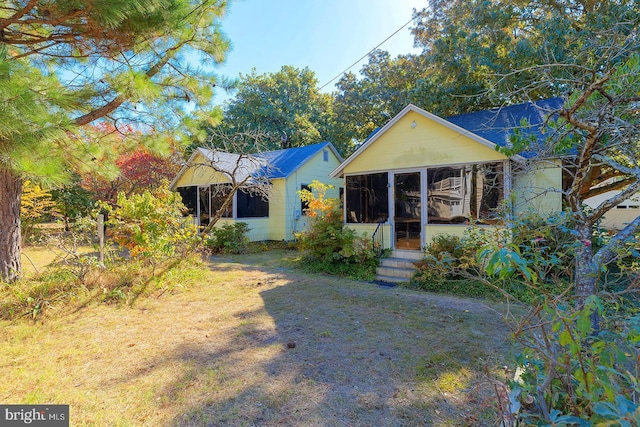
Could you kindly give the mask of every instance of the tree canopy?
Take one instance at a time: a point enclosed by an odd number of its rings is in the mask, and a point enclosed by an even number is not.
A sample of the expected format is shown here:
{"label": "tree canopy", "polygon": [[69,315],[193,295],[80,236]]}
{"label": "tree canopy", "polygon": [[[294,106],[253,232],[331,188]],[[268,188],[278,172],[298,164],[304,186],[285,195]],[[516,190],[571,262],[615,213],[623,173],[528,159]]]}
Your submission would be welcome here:
{"label": "tree canopy", "polygon": [[367,63],[361,68],[359,77],[350,72],[343,75],[336,85],[337,90],[333,93],[335,115],[341,119],[336,121],[334,134],[345,141],[362,141],[374,130],[387,122],[405,107],[408,103],[412,102],[411,93],[416,83],[423,75],[425,70],[423,57],[414,55],[403,55],[393,58],[386,51],[376,50],[369,55]]}
{"label": "tree canopy", "polygon": [[55,0],[44,2],[29,0],[9,0],[0,5],[0,105],[0,154],[0,279],[14,281],[20,274],[19,248],[20,234],[19,213],[21,182],[25,177],[62,183],[76,172],[93,167],[103,151],[109,151],[111,146],[86,125],[99,120],[110,120],[116,129],[132,122],[138,129],[146,131],[153,125],[154,132],[147,142],[156,151],[162,151],[162,131],[175,126],[185,104],[206,105],[213,94],[215,76],[188,65],[187,56],[199,52],[211,63],[223,61],[228,42],[220,30],[220,22],[227,2],[207,0],[108,0],[97,2],[89,0]]}
{"label": "tree canopy", "polygon": [[266,149],[290,148],[307,145],[331,139],[332,104],[330,95],[319,93],[317,86],[318,82],[314,72],[307,68],[299,69],[292,66],[283,66],[280,71],[273,73],[257,74],[254,69],[250,74],[240,76],[235,97],[231,99],[224,108],[224,120],[222,128],[226,134],[253,132],[266,133],[279,143]]}

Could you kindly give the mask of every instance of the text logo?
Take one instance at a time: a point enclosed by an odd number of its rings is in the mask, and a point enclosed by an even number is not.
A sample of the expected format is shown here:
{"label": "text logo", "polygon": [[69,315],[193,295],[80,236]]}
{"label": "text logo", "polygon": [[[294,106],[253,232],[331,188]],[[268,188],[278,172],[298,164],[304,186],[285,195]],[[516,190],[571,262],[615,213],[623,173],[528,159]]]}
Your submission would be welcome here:
{"label": "text logo", "polygon": [[69,427],[69,405],[0,405],[0,427],[23,426],[48,427]]}

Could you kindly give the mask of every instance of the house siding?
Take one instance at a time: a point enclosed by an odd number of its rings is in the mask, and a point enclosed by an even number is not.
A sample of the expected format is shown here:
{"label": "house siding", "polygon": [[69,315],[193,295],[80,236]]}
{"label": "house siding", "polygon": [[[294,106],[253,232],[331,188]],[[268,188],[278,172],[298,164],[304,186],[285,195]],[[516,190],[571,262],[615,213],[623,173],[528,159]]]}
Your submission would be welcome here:
{"label": "house siding", "polygon": [[214,228],[220,228],[224,226],[242,222],[247,223],[249,229],[247,236],[250,241],[259,241],[272,240],[269,236],[269,218],[242,218],[238,219],[222,218],[215,223]]}
{"label": "house siding", "polygon": [[[621,230],[640,215],[640,194],[637,194],[622,202],[606,213],[602,218],[600,226],[606,229]],[[617,195],[620,191],[610,191],[588,199],[584,203],[591,207],[596,208],[601,203]]]}
{"label": "house siding", "polygon": [[[343,174],[370,173],[376,171],[382,171],[423,168],[423,167],[505,160],[506,156],[476,141],[461,133],[447,127],[413,111],[410,111],[355,158],[344,168]],[[412,128],[413,122],[417,124]]]}
{"label": "house siding", "polygon": [[248,224],[249,230],[247,236],[250,241],[264,241],[270,239],[269,230],[269,218],[240,218],[235,221],[238,222],[244,222]]}
{"label": "house siding", "polygon": [[[345,167],[343,173],[349,175],[379,172],[426,171],[430,168],[453,165],[500,161],[504,161],[508,158],[501,153],[465,135],[415,112],[410,111],[356,157]],[[462,235],[467,226],[463,225],[422,224],[424,244],[428,245],[434,237],[441,234]],[[377,224],[349,224],[347,226],[357,232],[372,236]],[[392,247],[392,224],[386,223],[384,233],[384,247]]]}
{"label": "house siding", "polygon": [[[420,172],[421,176],[421,225],[420,246],[429,245],[436,236],[444,234],[462,236],[467,228],[466,224],[429,223],[427,184],[429,171],[437,168],[503,161],[505,174],[504,194],[513,205],[515,213],[532,211],[547,215],[562,210],[562,169],[560,160],[540,161],[525,172],[512,173],[525,160],[519,155],[514,161],[494,149],[494,144],[508,144],[508,131],[518,124],[517,116],[525,114],[530,116],[536,112],[527,107],[516,106],[498,117],[499,111],[492,111],[480,116],[469,116],[447,121],[410,104],[368,140],[348,159],[338,168],[331,173],[336,176],[351,176],[378,173],[388,173],[389,205],[389,219],[385,227],[385,247],[393,247],[395,201],[394,174]],[[399,248],[418,249],[414,215],[412,229],[398,230],[398,236],[406,240],[398,243]],[[360,224],[346,223],[353,230],[371,235],[377,224]],[[500,227],[485,224],[482,228],[495,229]],[[464,129],[478,129],[476,133]],[[400,225],[410,223],[406,221],[399,221]]]}
{"label": "house siding", "polygon": [[273,181],[272,193],[269,199],[269,219],[268,228],[269,226],[268,238],[263,240],[288,240],[286,226],[284,218],[286,217],[286,201],[287,197],[286,190],[286,179],[278,179]]}
{"label": "house siding", "polygon": [[556,159],[535,162],[529,166],[525,172],[513,171],[513,194],[515,195],[514,210],[514,214],[520,214],[528,212],[533,212],[544,216],[556,213],[562,210],[562,195],[560,190],[562,187],[562,167],[561,160]]}

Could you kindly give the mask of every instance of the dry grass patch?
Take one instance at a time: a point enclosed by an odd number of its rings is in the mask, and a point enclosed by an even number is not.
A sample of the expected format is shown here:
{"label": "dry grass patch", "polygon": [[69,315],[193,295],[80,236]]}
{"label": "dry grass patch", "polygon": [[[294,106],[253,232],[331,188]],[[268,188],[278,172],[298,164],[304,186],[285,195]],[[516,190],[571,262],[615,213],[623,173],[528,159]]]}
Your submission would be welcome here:
{"label": "dry grass patch", "polygon": [[0,364],[7,381],[0,383],[0,400],[9,403],[70,403],[72,425],[173,426],[239,426],[268,425],[307,426],[356,426],[491,425],[493,414],[480,396],[487,396],[490,389],[482,386],[487,373],[499,374],[508,350],[507,333],[497,311],[505,308],[483,302],[436,296],[404,289],[379,287],[368,283],[300,273],[290,268],[295,252],[271,252],[242,257],[215,258],[205,280],[170,294],[139,299],[131,306],[93,306],[47,319],[45,323],[25,321],[2,322]]}

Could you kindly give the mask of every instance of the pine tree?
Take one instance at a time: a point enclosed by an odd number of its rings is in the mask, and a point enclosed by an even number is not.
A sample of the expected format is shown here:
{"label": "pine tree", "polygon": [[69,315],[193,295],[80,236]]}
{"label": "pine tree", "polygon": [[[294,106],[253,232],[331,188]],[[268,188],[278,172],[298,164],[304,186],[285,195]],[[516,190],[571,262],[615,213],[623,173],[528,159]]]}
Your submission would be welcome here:
{"label": "pine tree", "polygon": [[[96,165],[101,152],[112,150],[107,141],[94,133],[96,126],[86,126],[101,120],[110,120],[115,128],[134,121],[139,129],[154,130],[155,135],[177,124],[184,104],[205,105],[213,94],[214,76],[187,66],[187,56],[197,54],[213,63],[222,61],[229,44],[220,31],[220,20],[226,8],[226,1],[199,0],[52,0],[44,2],[31,0],[7,0],[0,7],[0,280],[11,282],[20,277],[20,205],[23,180],[63,182],[74,172],[81,172]],[[162,138],[151,139],[154,151],[162,151]]]}

